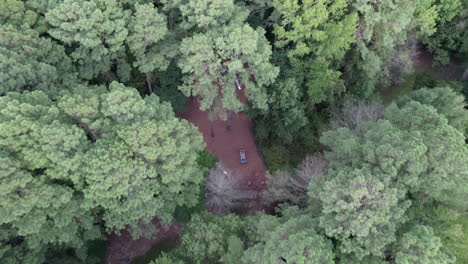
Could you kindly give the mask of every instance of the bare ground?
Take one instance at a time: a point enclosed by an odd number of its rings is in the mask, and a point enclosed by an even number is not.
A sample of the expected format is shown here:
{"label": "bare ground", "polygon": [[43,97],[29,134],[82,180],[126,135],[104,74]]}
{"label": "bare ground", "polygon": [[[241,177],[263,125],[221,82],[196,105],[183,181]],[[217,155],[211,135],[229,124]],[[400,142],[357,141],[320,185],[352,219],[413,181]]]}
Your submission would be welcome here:
{"label": "bare ground", "polygon": [[[259,194],[265,187],[265,176],[266,168],[259,150],[255,143],[255,138],[252,131],[252,122],[245,113],[232,114],[232,121],[231,130],[227,130],[226,125],[226,121],[219,120],[214,122],[215,137],[211,137],[210,130],[210,124],[207,111],[199,111],[198,99],[192,98],[187,103],[187,112],[181,114],[177,114],[177,117],[186,119],[198,127],[203,136],[207,146],[206,150],[211,153],[228,169],[241,177],[245,188],[256,191]],[[154,239],[150,239],[142,238],[134,241],[127,230],[123,230],[121,235],[109,234],[107,243],[106,264],[129,264],[135,257],[144,255],[155,245],[165,239],[178,237],[182,229],[181,223],[174,223],[167,229],[163,229],[157,233]],[[257,199],[253,200],[250,204],[246,205],[248,210],[254,211],[265,209],[262,204],[258,195]],[[239,150],[245,148],[247,163],[241,165]],[[245,103],[246,97],[236,89],[239,99]],[[162,227],[156,218],[152,221],[158,228]]]}

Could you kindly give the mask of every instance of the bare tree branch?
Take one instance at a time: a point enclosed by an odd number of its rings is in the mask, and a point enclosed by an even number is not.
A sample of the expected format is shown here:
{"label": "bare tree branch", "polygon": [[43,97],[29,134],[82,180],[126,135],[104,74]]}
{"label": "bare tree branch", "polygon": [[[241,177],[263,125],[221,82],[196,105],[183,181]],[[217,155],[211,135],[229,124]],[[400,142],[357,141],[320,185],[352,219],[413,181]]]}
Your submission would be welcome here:
{"label": "bare tree branch", "polygon": [[313,155],[306,157],[295,173],[291,173],[283,171],[278,171],[273,175],[267,173],[267,181],[268,189],[263,195],[264,200],[269,203],[277,201],[287,202],[303,207],[307,206],[308,198],[308,190],[309,184],[320,185],[321,180],[328,170],[328,162],[320,152]]}
{"label": "bare tree branch", "polygon": [[382,104],[360,100],[356,103],[352,104],[345,104],[340,115],[330,122],[330,124],[333,129],[336,129],[342,127],[346,127],[350,129],[355,129],[358,125],[367,121],[380,119],[383,115],[384,110],[384,106]]}
{"label": "bare tree branch", "polygon": [[247,200],[254,199],[256,195],[254,191],[249,190],[242,185],[240,175],[234,174],[228,171],[220,164],[215,168],[210,170],[210,172],[206,186],[207,207],[214,213],[219,214],[226,214],[231,212],[235,208]]}

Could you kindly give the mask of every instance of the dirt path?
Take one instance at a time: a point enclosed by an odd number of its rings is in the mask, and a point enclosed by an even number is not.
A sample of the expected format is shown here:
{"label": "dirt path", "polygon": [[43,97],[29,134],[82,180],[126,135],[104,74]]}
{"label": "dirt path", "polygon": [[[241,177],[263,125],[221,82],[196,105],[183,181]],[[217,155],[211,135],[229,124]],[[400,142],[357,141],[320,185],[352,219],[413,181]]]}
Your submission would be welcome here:
{"label": "dirt path", "polygon": [[[197,99],[191,99],[187,105],[187,112],[178,116],[188,120],[197,126],[202,134],[207,145],[206,150],[211,153],[223,164],[225,168],[242,177],[242,181],[248,189],[259,191],[265,187],[264,185],[266,168],[262,158],[260,152],[255,143],[255,138],[252,131],[252,122],[245,113],[232,114],[232,123],[231,130],[227,130],[226,121],[218,120],[214,122],[215,137],[211,137],[210,128],[210,122],[208,118],[208,112],[199,110]],[[239,150],[243,148],[246,152],[247,164],[241,164]],[[249,209],[257,210],[262,209],[258,201],[254,207]]]}
{"label": "dirt path", "polygon": [[[177,117],[186,119],[198,127],[203,136],[207,146],[206,150],[213,154],[225,167],[240,176],[246,188],[259,192],[265,188],[265,176],[266,168],[260,153],[255,143],[255,138],[252,131],[252,122],[245,113],[232,114],[232,124],[230,132],[226,128],[226,121],[214,121],[215,138],[210,136],[210,124],[207,111],[199,111],[198,99],[190,99],[187,104],[187,112],[181,114],[177,114]],[[144,255],[154,246],[161,241],[170,238],[174,238],[178,237],[182,229],[181,223],[175,223],[165,230],[161,230],[153,239],[142,238],[134,241],[128,231],[124,230],[120,236],[115,234],[109,235],[107,243],[106,264],[129,264],[135,257]],[[260,210],[264,208],[258,198],[247,206],[249,210]],[[247,163],[241,165],[239,151],[242,148],[246,150],[246,155]],[[247,101],[245,96],[237,90],[238,98],[243,102]],[[159,222],[156,218],[153,222],[157,227],[161,227]]]}
{"label": "dirt path", "polygon": [[123,230],[121,236],[113,233],[108,236],[107,245],[107,250],[105,260],[105,264],[129,264],[135,257],[144,255],[154,246],[161,241],[172,238],[177,238],[182,230],[182,225],[179,223],[174,223],[164,230],[156,217],[152,223],[158,228],[162,229],[156,234],[154,239],[141,238],[137,240],[133,240],[130,234],[127,230]]}

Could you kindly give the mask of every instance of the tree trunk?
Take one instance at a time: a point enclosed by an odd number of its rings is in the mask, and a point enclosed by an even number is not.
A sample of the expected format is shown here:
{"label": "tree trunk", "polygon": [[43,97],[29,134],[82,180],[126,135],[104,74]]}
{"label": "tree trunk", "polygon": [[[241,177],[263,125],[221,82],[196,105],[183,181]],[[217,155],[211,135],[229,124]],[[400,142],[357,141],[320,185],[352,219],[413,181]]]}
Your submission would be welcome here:
{"label": "tree trunk", "polygon": [[108,72],[103,73],[103,75],[105,79],[109,84],[115,80],[116,78],[114,74],[110,71],[106,71]]}
{"label": "tree trunk", "polygon": [[232,122],[232,111],[228,111],[227,123],[227,127],[226,127],[229,132],[231,130]]}
{"label": "tree trunk", "polygon": [[153,93],[151,85],[150,74],[151,73],[145,73],[146,77],[146,78],[148,89],[151,95],[152,92]]}
{"label": "tree trunk", "polygon": [[210,127],[211,137],[215,137],[214,127],[213,120],[210,119]]}
{"label": "tree trunk", "polygon": [[95,141],[96,141],[101,138],[99,138],[99,137],[86,123],[82,122],[81,118],[77,116],[73,116],[77,122],[80,127],[86,130],[86,131],[91,138]]}

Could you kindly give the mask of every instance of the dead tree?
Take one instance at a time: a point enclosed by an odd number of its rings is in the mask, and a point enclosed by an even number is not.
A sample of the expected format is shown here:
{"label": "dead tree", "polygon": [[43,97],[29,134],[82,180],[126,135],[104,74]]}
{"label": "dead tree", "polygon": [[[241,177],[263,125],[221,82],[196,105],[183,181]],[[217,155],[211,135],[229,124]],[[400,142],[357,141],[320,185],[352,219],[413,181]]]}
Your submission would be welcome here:
{"label": "dead tree", "polygon": [[285,202],[303,207],[307,206],[309,184],[315,184],[314,188],[320,185],[322,180],[328,169],[328,162],[320,152],[311,156],[306,157],[297,170],[293,173],[282,171],[278,171],[272,175],[267,173],[267,183],[268,189],[263,194],[264,201],[268,203],[277,202]]}
{"label": "dead tree", "polygon": [[242,205],[242,203],[255,198],[255,192],[249,190],[242,185],[240,174],[234,174],[228,171],[220,164],[215,168],[210,170],[205,192],[207,201],[207,206],[213,213],[222,215],[230,213],[234,209]]}
{"label": "dead tree", "polygon": [[383,115],[384,111],[384,107],[382,104],[360,100],[354,104],[350,103],[345,104],[342,109],[341,113],[337,115],[335,119],[330,122],[331,128],[336,129],[342,127],[346,127],[350,129],[354,129],[360,124],[367,121],[380,119]]}

